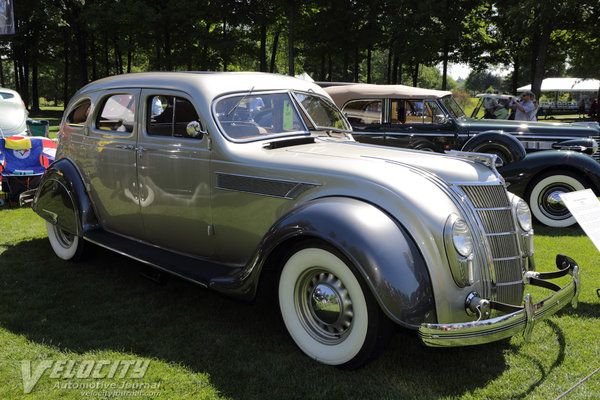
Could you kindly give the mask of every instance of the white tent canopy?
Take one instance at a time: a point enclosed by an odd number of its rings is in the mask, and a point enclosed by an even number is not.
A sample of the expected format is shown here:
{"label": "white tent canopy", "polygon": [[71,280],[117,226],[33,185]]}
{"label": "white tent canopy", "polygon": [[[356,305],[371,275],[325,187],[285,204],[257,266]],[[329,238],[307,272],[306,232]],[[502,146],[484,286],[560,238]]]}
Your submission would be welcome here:
{"label": "white tent canopy", "polygon": [[[600,80],[588,78],[547,78],[542,81],[541,92],[597,92],[600,86]],[[517,92],[522,92],[531,90],[531,84],[517,88]]]}

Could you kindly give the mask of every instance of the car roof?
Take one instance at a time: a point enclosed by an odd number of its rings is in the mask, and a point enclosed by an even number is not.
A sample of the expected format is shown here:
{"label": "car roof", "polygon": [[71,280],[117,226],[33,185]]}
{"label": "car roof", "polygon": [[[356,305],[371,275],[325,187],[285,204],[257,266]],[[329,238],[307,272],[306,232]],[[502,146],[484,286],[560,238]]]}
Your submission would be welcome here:
{"label": "car roof", "polygon": [[311,82],[293,77],[283,75],[255,72],[205,72],[191,71],[189,72],[147,72],[118,75],[105,78],[92,82],[80,89],[76,96],[84,93],[102,90],[124,88],[163,88],[175,90],[183,90],[193,93],[200,93],[208,102],[221,94],[230,93],[269,90],[288,89],[306,91],[311,91],[329,97],[319,86]]}
{"label": "car roof", "polygon": [[349,85],[343,85],[329,86],[324,89],[334,100],[339,107],[343,106],[347,102],[351,100],[362,99],[393,98],[412,99],[438,99],[453,94],[449,91],[445,91],[420,88],[402,85],[386,85],[364,84],[353,84]]}
{"label": "car roof", "polygon": [[482,97],[485,98],[504,99],[508,99],[516,97],[515,96],[507,94],[500,94],[486,93],[476,94],[477,99]]}

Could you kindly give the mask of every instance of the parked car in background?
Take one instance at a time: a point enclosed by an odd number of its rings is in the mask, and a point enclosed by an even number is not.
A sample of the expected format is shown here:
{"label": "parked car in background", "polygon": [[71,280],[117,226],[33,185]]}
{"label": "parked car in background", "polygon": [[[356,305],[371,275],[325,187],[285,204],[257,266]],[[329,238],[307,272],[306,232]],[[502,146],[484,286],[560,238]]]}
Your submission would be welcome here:
{"label": "parked car in background", "polygon": [[0,136],[9,137],[7,136],[26,134],[27,132],[27,122],[28,112],[18,92],[10,89],[0,88]]}
{"label": "parked car in background", "polygon": [[[576,303],[579,286],[579,268],[574,260],[559,254],[555,273],[534,273],[533,233],[528,205],[517,196],[507,193],[502,179],[494,168],[493,156],[469,153],[447,155],[370,146],[353,142],[349,122],[318,85],[290,77],[258,73],[154,73],[125,74],[96,81],[79,90],[64,110],[56,162],[46,171],[39,189],[21,195],[46,222],[50,244],[57,255],[66,260],[79,260],[92,242],[224,294],[247,300],[253,299],[265,274],[274,272],[278,283],[274,290],[286,329],[300,349],[314,360],[346,368],[356,368],[374,357],[389,337],[392,323],[418,331],[423,342],[430,346],[462,346],[500,340],[521,332],[529,336],[534,323],[555,313],[569,302]],[[545,279],[572,275],[564,287],[552,286],[555,293],[536,305],[525,291],[528,284],[549,286]]]}
{"label": "parked car in background", "polygon": [[[417,88],[400,85],[349,84],[324,87],[326,91],[347,116],[353,127],[355,140],[363,142],[441,152],[450,149],[459,150],[474,146],[467,150],[492,151],[505,163],[511,161],[513,156],[510,148],[499,139],[495,139],[494,135],[501,131],[512,135],[519,140],[527,152],[556,149],[583,147],[590,153],[597,147],[597,142],[600,138],[600,128],[592,125],[587,126],[559,123],[520,121],[482,120],[469,118],[454,99],[451,92]],[[485,132],[487,140],[470,140],[477,136],[481,136]],[[599,162],[600,154],[593,154],[594,158]]]}
{"label": "parked car in background", "polygon": [[[555,123],[539,123],[519,121],[483,120],[468,118],[449,92],[416,88],[399,85],[379,85],[354,84],[325,87],[327,92],[346,115],[353,127],[355,139],[360,142],[438,152],[458,150],[496,154],[498,170],[509,184],[508,190],[526,199],[537,221],[549,226],[562,227],[573,225],[577,222],[559,198],[561,193],[591,188],[600,195],[600,167],[597,150],[598,127]],[[546,149],[563,149],[558,151]]]}

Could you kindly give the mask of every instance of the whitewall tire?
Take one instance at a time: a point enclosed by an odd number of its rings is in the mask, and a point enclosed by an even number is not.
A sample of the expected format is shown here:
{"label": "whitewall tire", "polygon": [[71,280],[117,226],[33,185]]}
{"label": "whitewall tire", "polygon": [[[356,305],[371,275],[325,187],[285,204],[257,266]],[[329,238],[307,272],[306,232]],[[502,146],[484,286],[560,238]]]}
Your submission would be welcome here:
{"label": "whitewall tire", "polygon": [[71,234],[59,228],[55,225],[49,222],[46,222],[46,226],[49,240],[52,248],[57,256],[62,259],[76,261],[82,259],[86,251],[87,244],[83,239],[76,235]]}
{"label": "whitewall tire", "polygon": [[309,357],[325,364],[349,368],[357,368],[373,356],[381,348],[379,341],[386,337],[382,332],[384,326],[388,326],[383,319],[385,319],[368,288],[363,284],[344,260],[333,251],[318,247],[305,247],[297,250],[286,261],[280,276],[278,294],[281,313],[287,330],[300,349]]}
{"label": "whitewall tire", "polygon": [[534,217],[542,224],[552,227],[568,227],[576,223],[575,219],[566,207],[562,203],[558,195],[562,193],[566,193],[580,190],[584,190],[586,186],[582,180],[566,172],[561,172],[550,175],[546,175],[537,179],[532,185],[527,199]]}

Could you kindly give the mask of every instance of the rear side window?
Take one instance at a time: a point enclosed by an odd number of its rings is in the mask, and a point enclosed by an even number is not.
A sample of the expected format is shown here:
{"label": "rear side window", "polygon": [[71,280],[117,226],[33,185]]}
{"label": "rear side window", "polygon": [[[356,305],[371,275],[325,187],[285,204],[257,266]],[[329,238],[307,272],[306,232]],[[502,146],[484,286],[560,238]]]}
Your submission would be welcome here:
{"label": "rear side window", "polygon": [[355,100],[357,101],[352,101],[346,104],[343,111],[351,124],[380,124],[382,115],[382,100]]}
{"label": "rear side window", "polygon": [[[186,132],[186,127],[190,122],[199,120],[198,115],[192,103],[186,99],[177,96],[157,95],[152,95],[147,98],[146,110],[147,114],[147,134],[153,136],[181,137],[190,138]],[[201,140],[202,136],[197,137]]]}
{"label": "rear side window", "polygon": [[102,130],[105,130],[121,132],[132,132],[134,127],[135,96],[132,94],[114,94],[105,99],[98,114],[96,121],[96,127]]}
{"label": "rear side window", "polygon": [[15,97],[12,93],[4,92],[0,92],[0,98],[5,99],[10,99]]}
{"label": "rear side window", "polygon": [[75,107],[72,110],[67,117],[67,124],[73,126],[83,126],[85,123],[89,114],[90,109],[91,105],[91,101],[89,99],[85,99]]}

